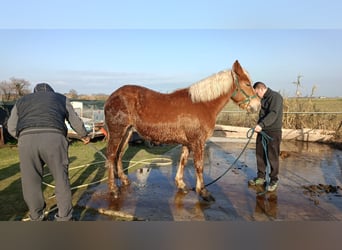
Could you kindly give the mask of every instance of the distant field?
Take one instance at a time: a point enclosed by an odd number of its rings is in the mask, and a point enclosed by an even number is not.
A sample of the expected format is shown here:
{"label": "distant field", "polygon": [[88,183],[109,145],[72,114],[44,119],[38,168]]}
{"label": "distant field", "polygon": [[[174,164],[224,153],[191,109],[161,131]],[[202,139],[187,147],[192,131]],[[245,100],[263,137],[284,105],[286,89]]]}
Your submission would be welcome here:
{"label": "distant field", "polygon": [[[284,114],[283,127],[291,129],[307,128],[332,130],[341,133],[342,114],[333,114],[325,113],[315,114],[315,112],[342,112],[342,98],[284,98]],[[223,125],[228,125],[250,127],[254,126],[257,120],[258,114],[249,114],[238,108],[231,100],[219,115],[216,122]],[[301,112],[304,114],[289,114],[286,112]],[[234,111],[243,111],[235,114]]]}
{"label": "distant field", "polygon": [[[288,106],[289,104],[289,111],[301,111],[296,109],[298,108],[295,104],[299,103],[302,105],[309,105],[318,112],[342,112],[342,98],[284,98],[284,107],[286,103]],[[236,104],[235,105],[233,101],[231,101],[225,106],[224,111],[238,111],[240,110]]]}
{"label": "distant field", "polygon": [[[315,111],[326,112],[342,112],[342,98],[322,98],[318,99],[311,99],[312,102],[315,107]],[[300,99],[300,102],[309,102],[309,99],[307,98],[303,99]],[[289,99],[290,104],[291,103],[295,102],[295,99]]]}

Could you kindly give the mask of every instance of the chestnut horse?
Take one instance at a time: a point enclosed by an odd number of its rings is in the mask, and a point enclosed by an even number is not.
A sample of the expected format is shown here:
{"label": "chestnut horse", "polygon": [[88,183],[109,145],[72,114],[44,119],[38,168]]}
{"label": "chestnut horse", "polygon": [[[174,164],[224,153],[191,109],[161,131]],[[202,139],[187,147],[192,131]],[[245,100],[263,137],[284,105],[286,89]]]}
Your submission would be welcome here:
{"label": "chestnut horse", "polygon": [[205,200],[211,201],[215,199],[204,186],[203,175],[203,162],[205,143],[213,132],[217,116],[231,98],[239,107],[248,111],[255,112],[259,107],[260,101],[256,96],[251,84],[251,80],[248,74],[236,60],[231,70],[224,70],[200,81],[187,88],[177,90],[169,94],[162,94],[141,86],[127,85],[121,87],[111,94],[105,104],[105,120],[109,135],[107,149],[108,183],[109,191],[117,198],[119,194],[119,190],[113,178],[119,177],[123,185],[128,185],[130,181],[123,171],[122,164],[122,156],[134,128],[144,139],[157,143],[163,143],[182,144],[182,149],[179,165],[175,178],[175,183],[178,189],[187,192],[187,187],[183,180],[183,172],[190,152],[193,152],[194,165],[196,170],[196,192]]}

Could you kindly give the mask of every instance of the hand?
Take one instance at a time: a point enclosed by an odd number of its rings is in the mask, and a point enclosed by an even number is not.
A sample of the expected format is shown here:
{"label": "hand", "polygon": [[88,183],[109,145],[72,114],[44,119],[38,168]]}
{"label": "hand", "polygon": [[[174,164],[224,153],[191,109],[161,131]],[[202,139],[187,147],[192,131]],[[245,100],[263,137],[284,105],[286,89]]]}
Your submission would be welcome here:
{"label": "hand", "polygon": [[84,144],[88,144],[89,143],[91,138],[88,136],[84,137],[80,139],[82,140]]}
{"label": "hand", "polygon": [[261,132],[262,131],[262,127],[260,125],[256,125],[254,129],[255,132]]}

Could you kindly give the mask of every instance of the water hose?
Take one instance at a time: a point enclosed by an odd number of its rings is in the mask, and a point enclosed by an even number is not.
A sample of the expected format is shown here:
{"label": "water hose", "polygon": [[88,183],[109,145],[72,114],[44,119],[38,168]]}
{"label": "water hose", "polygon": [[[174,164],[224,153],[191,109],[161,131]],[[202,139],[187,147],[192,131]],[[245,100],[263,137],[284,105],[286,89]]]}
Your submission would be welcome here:
{"label": "water hose", "polygon": [[[267,188],[269,184],[269,176],[271,169],[271,168],[268,157],[268,148],[267,150],[268,142],[273,139],[263,131],[260,131],[259,134],[261,134],[262,138],[262,144],[265,155],[267,165],[266,166],[266,184],[265,191],[256,194],[258,195],[262,195],[266,193],[267,193]],[[254,128],[251,128],[247,131],[246,136],[248,140],[241,152],[231,165],[225,170],[222,174],[212,181],[204,185],[206,187],[216,182],[229,172],[238,161],[241,156],[245,151],[253,136],[255,132]],[[191,190],[195,191],[195,190],[194,186]]]}

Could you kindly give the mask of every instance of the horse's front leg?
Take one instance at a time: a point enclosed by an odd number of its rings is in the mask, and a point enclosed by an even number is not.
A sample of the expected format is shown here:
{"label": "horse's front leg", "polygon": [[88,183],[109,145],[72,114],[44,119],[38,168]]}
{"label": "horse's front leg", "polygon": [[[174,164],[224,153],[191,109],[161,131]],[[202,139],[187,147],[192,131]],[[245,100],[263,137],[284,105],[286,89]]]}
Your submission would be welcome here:
{"label": "horse's front leg", "polygon": [[178,189],[183,192],[187,194],[188,190],[185,183],[184,182],[183,178],[184,174],[184,168],[187,163],[189,154],[189,148],[186,146],[182,146],[182,150],[180,159],[177,171],[175,178],[175,182]]}
{"label": "horse's front leg", "polygon": [[128,177],[124,172],[122,164],[122,158],[121,156],[117,162],[117,173],[118,177],[121,181],[122,185],[130,185],[131,182],[130,181]]}
{"label": "horse's front leg", "polygon": [[215,199],[211,194],[205,187],[204,184],[203,173],[203,169],[204,159],[203,161],[204,155],[204,144],[202,145],[197,147],[194,151],[194,163],[196,174],[197,179],[196,184],[196,191],[200,196],[203,200],[211,202],[216,200]]}

